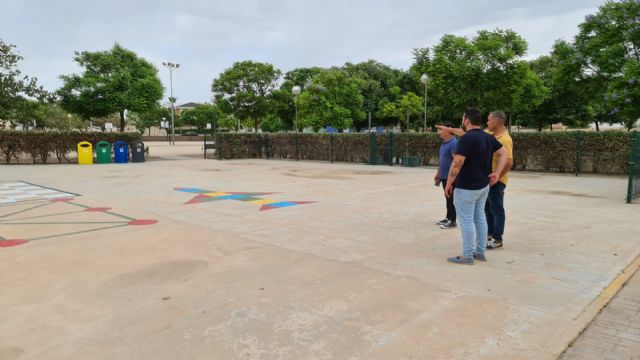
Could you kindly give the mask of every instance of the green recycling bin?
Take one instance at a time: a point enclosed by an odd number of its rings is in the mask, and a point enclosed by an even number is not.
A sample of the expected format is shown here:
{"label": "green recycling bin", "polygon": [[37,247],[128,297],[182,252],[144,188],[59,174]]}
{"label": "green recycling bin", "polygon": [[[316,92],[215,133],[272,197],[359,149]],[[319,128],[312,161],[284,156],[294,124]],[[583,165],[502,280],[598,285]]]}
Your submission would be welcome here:
{"label": "green recycling bin", "polygon": [[111,145],[109,142],[105,141],[101,141],[96,144],[96,163],[100,164],[111,163]]}

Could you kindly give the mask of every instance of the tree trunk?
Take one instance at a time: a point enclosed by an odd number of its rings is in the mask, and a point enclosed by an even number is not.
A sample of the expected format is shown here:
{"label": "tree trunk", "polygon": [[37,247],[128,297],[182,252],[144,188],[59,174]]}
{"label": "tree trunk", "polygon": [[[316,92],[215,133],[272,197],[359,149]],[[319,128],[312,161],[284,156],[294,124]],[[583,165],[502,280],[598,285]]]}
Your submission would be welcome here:
{"label": "tree trunk", "polygon": [[409,125],[410,117],[409,113],[407,113],[406,126],[406,127],[405,131],[408,132],[409,132]]}
{"label": "tree trunk", "polygon": [[125,130],[125,125],[124,110],[120,111],[120,121],[121,119],[120,128],[120,132],[124,132]]}
{"label": "tree trunk", "polygon": [[596,131],[600,131],[599,126],[599,121],[597,120],[595,120],[594,123],[596,127]]}

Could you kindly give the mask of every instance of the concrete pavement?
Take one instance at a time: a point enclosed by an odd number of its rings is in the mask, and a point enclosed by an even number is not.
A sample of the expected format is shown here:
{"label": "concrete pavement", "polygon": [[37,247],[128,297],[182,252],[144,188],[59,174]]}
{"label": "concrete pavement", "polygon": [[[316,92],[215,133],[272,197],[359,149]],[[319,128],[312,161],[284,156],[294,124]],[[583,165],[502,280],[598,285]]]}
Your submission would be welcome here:
{"label": "concrete pavement", "polygon": [[603,359],[610,360],[640,360],[640,272],[636,272],[628,282],[563,355],[560,360],[599,360]]}
{"label": "concrete pavement", "polygon": [[[143,164],[0,166],[0,181],[23,181],[80,195],[71,201],[30,209],[26,203],[0,207],[0,235],[7,239],[39,239],[17,246],[0,248],[0,359],[140,359],[312,359],[556,359],[600,310],[609,285],[640,255],[639,207],[624,204],[625,178],[514,173],[505,198],[508,218],[504,250],[488,254],[489,261],[469,267],[445,263],[445,258],[461,253],[460,230],[441,230],[434,224],[446,211],[441,189],[433,186],[434,169],[264,160],[217,161],[200,159],[202,145],[177,143],[177,147],[150,143],[151,161]],[[312,203],[261,211],[259,202],[228,200],[184,204],[197,195],[178,191],[173,188],[195,188],[228,193],[274,193],[259,196],[267,201]],[[107,212],[78,212],[77,207],[107,210],[125,218],[158,220],[155,224],[131,227]]]}

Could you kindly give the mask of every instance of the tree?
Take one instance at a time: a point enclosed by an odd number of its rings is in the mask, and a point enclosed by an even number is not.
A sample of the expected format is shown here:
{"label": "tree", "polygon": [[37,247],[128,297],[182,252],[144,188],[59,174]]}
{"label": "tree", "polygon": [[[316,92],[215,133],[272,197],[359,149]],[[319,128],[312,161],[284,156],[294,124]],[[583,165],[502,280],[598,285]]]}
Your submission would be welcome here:
{"label": "tree", "polygon": [[28,128],[32,127],[41,129],[45,127],[45,121],[47,117],[47,105],[46,103],[34,100],[25,99],[16,102],[14,116],[11,120],[13,124],[20,124],[23,128]]}
{"label": "tree", "polygon": [[504,30],[499,29],[492,31],[479,31],[473,42],[476,51],[482,68],[482,75],[480,83],[480,96],[479,107],[488,110],[502,109],[510,116],[514,111],[514,104],[525,105],[519,98],[523,92],[528,79],[531,86],[536,83],[532,78],[536,76],[531,73],[527,62],[520,60],[526,55],[528,44],[518,34],[511,30]]}
{"label": "tree", "polygon": [[273,90],[270,95],[271,105],[272,103],[271,113],[268,120],[269,124],[261,128],[265,131],[271,132],[288,129],[293,129],[293,125],[295,116],[294,97],[292,93],[292,87],[297,86],[304,88],[311,84],[311,80],[323,70],[318,67],[312,67],[310,68],[298,68],[287,72],[284,76],[284,81],[279,89]]}
{"label": "tree", "polygon": [[415,61],[409,71],[416,90],[420,89],[419,79],[422,73],[429,74],[430,79],[428,84],[429,88],[428,103],[433,105],[427,108],[434,110],[434,105],[438,106],[438,113],[429,113],[431,119],[437,118],[441,121],[459,121],[461,112],[468,106],[479,106],[482,89],[481,84],[483,67],[473,43],[467,38],[447,34],[442,37],[438,45],[433,48],[414,49],[413,53]]}
{"label": "tree", "polygon": [[22,56],[15,52],[15,45],[7,43],[0,37],[0,125],[4,125],[2,119],[6,119],[12,116],[19,106],[23,106],[22,102],[24,101],[25,97],[35,97],[41,100],[47,99],[52,100],[51,94],[44,90],[42,86],[37,86],[37,78],[23,75],[17,66],[18,62],[22,60]]}
{"label": "tree", "polygon": [[230,106],[230,110],[233,115],[241,120],[253,120],[256,132],[261,121],[270,111],[273,105],[269,95],[276,89],[277,83],[281,75],[281,71],[275,68],[271,64],[248,61],[234,63],[232,67],[224,71],[218,78],[213,80],[212,90],[216,98],[216,102],[224,99]]}
{"label": "tree", "polygon": [[[531,99],[538,98],[533,93],[536,82],[527,63],[521,59],[526,55],[527,42],[512,30],[497,29],[492,31],[481,31],[471,40],[467,38],[448,34],[443,36],[438,44],[431,49],[427,48],[413,49],[414,62],[409,71],[410,78],[416,91],[424,92],[424,87],[418,82],[422,73],[427,73],[430,77],[428,84],[428,118],[443,121],[459,121],[461,110],[471,106],[487,110],[504,110],[509,115],[518,110],[522,111],[525,99],[520,96]],[[429,123],[433,125],[433,120]]]}
{"label": "tree", "polygon": [[163,95],[163,88],[155,67],[144,59],[139,57],[133,52],[116,43],[110,51],[92,52],[85,51],[75,53],[74,61],[85,69],[82,75],[75,74],[60,76],[65,84],[57,91],[61,98],[62,107],[66,110],[80,115],[86,119],[94,117],[103,117],[115,113],[120,113],[120,131],[124,131],[125,125],[125,110],[142,113],[152,110]]}
{"label": "tree", "polygon": [[273,114],[267,116],[261,124],[261,130],[264,132],[278,132],[287,129],[287,126],[283,123],[282,119],[277,116]]}
{"label": "tree", "polygon": [[[384,118],[379,119],[377,115],[383,114],[380,110],[379,105],[383,99],[388,98],[389,90],[393,87],[397,85],[401,72],[374,60],[370,60],[356,64],[346,63],[342,68],[348,75],[362,80],[361,91],[363,98],[363,110],[372,115],[372,124],[375,125],[380,123],[384,123]],[[365,119],[357,119],[353,124],[358,128],[367,126],[369,120]]]}
{"label": "tree", "polygon": [[597,13],[593,15],[587,15],[584,22],[579,25],[580,30],[574,41],[577,54],[576,60],[580,67],[580,81],[586,85],[592,102],[591,106],[597,114],[598,120],[610,122],[623,122],[630,130],[640,116],[640,5],[638,1],[625,0],[623,1],[609,1],[600,7]]}
{"label": "tree", "polygon": [[169,119],[171,116],[169,109],[163,106],[158,103],[156,103],[152,108],[143,112],[133,114],[132,118],[135,125],[138,130],[141,134],[146,130],[149,129],[149,135],[150,133],[151,127],[160,126],[162,119]]}
{"label": "tree", "polygon": [[363,97],[360,92],[362,80],[348,76],[346,72],[336,68],[321,71],[297,98],[299,114],[298,127],[311,127],[315,130],[329,125],[339,129],[347,129],[353,126],[354,121],[364,118],[363,105]]}
{"label": "tree", "polygon": [[[385,116],[396,118],[398,119],[398,123],[400,126],[401,121],[404,120],[405,126],[405,130],[408,131],[411,127],[411,117],[413,116],[422,114],[424,109],[423,108],[422,98],[411,92],[408,93],[399,97],[397,101],[383,103],[382,112]],[[399,91],[399,88],[395,87],[394,91]]]}
{"label": "tree", "polygon": [[58,103],[46,103],[44,124],[44,127],[52,129],[70,131],[68,130],[82,128],[84,124],[81,118],[76,115],[69,113],[62,108]]}
{"label": "tree", "polygon": [[[513,114],[516,124],[531,127],[536,127],[540,132],[544,126],[552,124],[557,119],[554,115],[556,108],[555,104],[551,102],[554,99],[550,96],[551,90],[547,86],[543,78],[545,71],[549,71],[550,63],[547,57],[541,57],[531,62],[532,65],[526,69],[523,85],[518,93],[514,98],[513,109]],[[531,67],[535,67],[540,73],[535,72]],[[548,82],[552,85],[551,80]]]}
{"label": "tree", "polygon": [[216,123],[217,120],[223,117],[222,111],[214,105],[210,104],[206,104],[197,106],[193,109],[186,110],[182,112],[181,117],[185,124],[195,126],[197,127],[199,131],[203,131],[206,128],[207,124],[213,124],[210,126],[214,127],[217,126]]}

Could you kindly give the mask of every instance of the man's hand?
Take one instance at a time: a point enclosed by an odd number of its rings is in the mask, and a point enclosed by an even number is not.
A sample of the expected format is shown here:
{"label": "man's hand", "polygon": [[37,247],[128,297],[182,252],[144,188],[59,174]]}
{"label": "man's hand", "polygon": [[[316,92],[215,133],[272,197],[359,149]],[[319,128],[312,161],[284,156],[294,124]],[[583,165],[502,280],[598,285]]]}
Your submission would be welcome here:
{"label": "man's hand", "polygon": [[447,132],[448,132],[453,135],[459,136],[463,136],[465,133],[465,131],[460,128],[453,128],[442,125],[435,125],[436,128],[442,131]]}
{"label": "man's hand", "polygon": [[489,175],[489,185],[492,186],[496,184],[498,182],[499,178],[499,174],[495,172],[494,172]]}
{"label": "man's hand", "polygon": [[451,198],[452,196],[453,188],[453,184],[449,182],[448,182],[444,191],[447,198]]}

